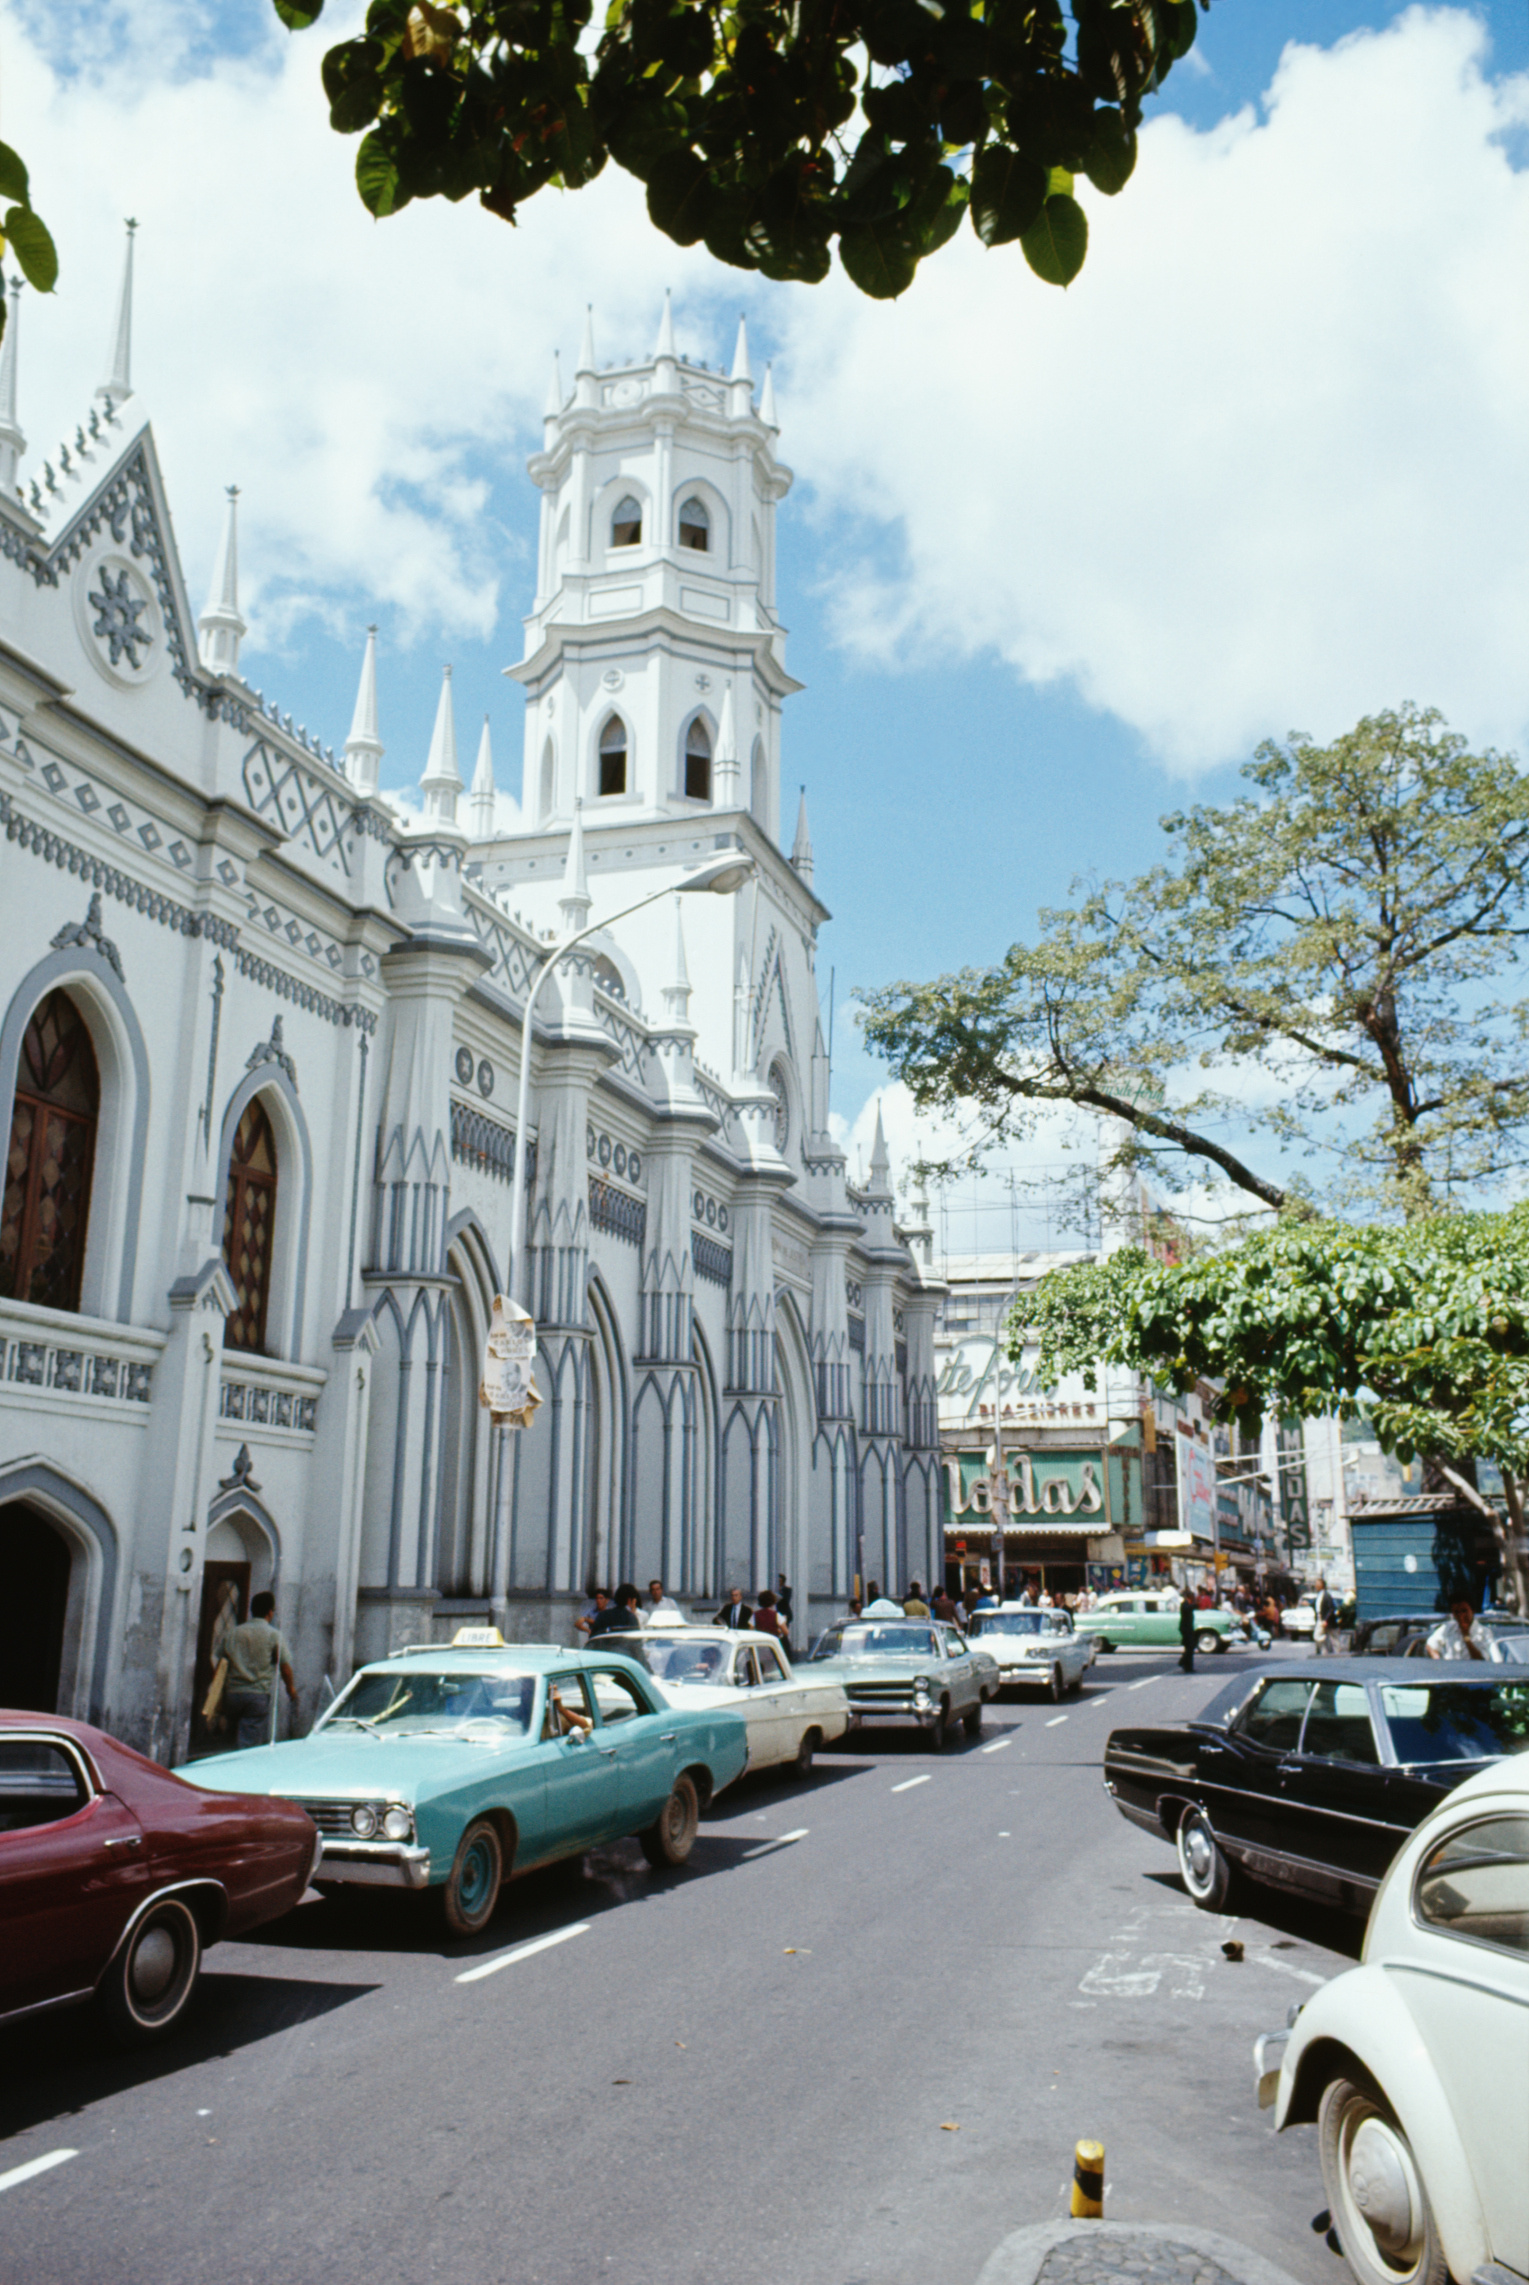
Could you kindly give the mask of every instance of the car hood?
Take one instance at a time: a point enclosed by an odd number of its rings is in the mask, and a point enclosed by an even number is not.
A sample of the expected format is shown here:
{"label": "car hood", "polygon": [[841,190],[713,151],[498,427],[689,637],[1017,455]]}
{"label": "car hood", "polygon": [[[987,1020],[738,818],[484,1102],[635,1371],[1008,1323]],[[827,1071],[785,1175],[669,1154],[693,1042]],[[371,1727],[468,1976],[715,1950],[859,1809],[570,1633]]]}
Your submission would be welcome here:
{"label": "car hood", "polygon": [[497,1761],[524,1750],[528,1740],[476,1745],[440,1737],[403,1737],[386,1741],[364,1732],[320,1732],[313,1737],[203,1759],[176,1772],[196,1784],[217,1790],[276,1795],[292,1799],[370,1799],[396,1797],[415,1802],[480,1775]]}
{"label": "car hood", "polygon": [[883,1657],[860,1659],[836,1658],[808,1662],[797,1670],[802,1680],[821,1679],[835,1681],[846,1687],[856,1681],[881,1680],[911,1683],[920,1673],[932,1678],[950,1663],[930,1655],[924,1659]]}

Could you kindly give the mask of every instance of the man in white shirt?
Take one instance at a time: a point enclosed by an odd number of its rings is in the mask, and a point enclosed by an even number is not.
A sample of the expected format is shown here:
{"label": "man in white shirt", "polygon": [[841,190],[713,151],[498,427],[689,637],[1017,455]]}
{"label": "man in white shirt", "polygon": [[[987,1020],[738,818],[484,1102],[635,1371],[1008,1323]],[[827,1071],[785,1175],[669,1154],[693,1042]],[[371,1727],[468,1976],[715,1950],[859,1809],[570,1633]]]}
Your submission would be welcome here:
{"label": "man in white shirt", "polygon": [[649,1581],[648,1600],[642,1611],[643,1624],[684,1624],[684,1615],[675,1601],[667,1593],[661,1580],[655,1578]]}
{"label": "man in white shirt", "polygon": [[1473,1606],[1462,1598],[1452,1603],[1449,1617],[1427,1638],[1426,1651],[1431,1659],[1485,1661],[1486,1653],[1480,1640],[1471,1632],[1475,1615]]}

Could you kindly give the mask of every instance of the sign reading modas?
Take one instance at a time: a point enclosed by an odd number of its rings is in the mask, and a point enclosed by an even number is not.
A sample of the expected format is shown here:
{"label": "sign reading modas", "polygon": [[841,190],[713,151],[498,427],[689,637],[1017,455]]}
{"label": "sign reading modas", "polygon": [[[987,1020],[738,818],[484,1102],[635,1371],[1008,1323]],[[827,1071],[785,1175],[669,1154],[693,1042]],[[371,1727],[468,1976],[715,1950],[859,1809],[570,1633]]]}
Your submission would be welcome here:
{"label": "sign reading modas", "polygon": [[[1100,1452],[1014,1451],[1005,1453],[1005,1468],[1010,1488],[1008,1505],[1011,1522],[1046,1517],[1100,1517],[1107,1511]],[[986,1517],[995,1513],[989,1478],[991,1459],[987,1453],[946,1455],[946,1521],[953,1524],[971,1513]]]}

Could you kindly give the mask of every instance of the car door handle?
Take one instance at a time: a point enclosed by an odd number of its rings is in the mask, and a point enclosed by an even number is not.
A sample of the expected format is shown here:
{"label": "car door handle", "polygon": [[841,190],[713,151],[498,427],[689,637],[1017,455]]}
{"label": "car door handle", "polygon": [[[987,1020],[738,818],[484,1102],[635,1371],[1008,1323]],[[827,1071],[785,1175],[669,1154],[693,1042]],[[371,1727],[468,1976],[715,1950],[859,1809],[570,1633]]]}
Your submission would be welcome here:
{"label": "car door handle", "polygon": [[677,1742],[678,1733],[672,1732],[660,1733],[660,1742]]}
{"label": "car door handle", "polygon": [[104,1840],[103,1847],[107,1849],[122,1848],[138,1848],[141,1844],[141,1835],[134,1834],[126,1836],[109,1837]]}
{"label": "car door handle", "polygon": [[613,1747],[602,1747],[597,1749],[603,1758],[610,1760],[616,1759],[618,1749]]}

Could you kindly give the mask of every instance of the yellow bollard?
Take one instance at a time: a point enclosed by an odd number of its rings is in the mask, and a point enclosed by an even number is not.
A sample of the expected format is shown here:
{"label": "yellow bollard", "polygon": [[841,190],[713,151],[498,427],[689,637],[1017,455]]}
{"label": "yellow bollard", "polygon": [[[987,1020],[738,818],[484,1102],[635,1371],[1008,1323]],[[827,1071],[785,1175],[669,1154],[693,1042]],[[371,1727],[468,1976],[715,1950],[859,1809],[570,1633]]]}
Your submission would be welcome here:
{"label": "yellow bollard", "polygon": [[1105,2152],[1102,2144],[1092,2140],[1081,2140],[1076,2144],[1070,2210],[1072,2218],[1103,2218]]}

